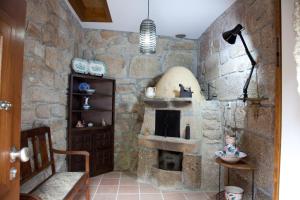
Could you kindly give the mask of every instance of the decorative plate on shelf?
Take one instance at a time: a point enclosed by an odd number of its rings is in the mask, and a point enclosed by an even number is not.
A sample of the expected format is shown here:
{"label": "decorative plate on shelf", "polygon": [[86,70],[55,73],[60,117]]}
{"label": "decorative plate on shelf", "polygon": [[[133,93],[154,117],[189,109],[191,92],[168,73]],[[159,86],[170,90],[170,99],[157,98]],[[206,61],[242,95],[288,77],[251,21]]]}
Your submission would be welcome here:
{"label": "decorative plate on shelf", "polygon": [[90,61],[89,62],[89,74],[99,76],[103,76],[106,72],[106,67],[104,63],[100,61],[92,60]]}
{"label": "decorative plate on shelf", "polygon": [[248,154],[241,152],[237,152],[235,155],[231,156],[233,155],[228,156],[230,155],[225,155],[227,154],[223,151],[219,151],[215,152],[215,155],[220,158],[224,161],[228,163],[236,163],[240,161],[242,159],[248,156],[246,155]]}
{"label": "decorative plate on shelf", "polygon": [[89,70],[89,65],[88,61],[80,58],[74,58],[72,61],[72,68],[76,73],[87,74],[88,74]]}

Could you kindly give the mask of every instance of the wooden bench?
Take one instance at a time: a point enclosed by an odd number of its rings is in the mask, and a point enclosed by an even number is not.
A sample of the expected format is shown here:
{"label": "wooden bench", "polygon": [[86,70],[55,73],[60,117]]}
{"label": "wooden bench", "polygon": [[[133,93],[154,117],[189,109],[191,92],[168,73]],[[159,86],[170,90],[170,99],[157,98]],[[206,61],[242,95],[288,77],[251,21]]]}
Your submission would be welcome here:
{"label": "wooden bench", "polygon": [[[40,174],[47,171],[51,171],[50,175],[44,180],[43,180],[29,192],[20,194],[20,200],[65,200],[74,199],[80,192],[85,191],[86,199],[89,200],[90,196],[89,191],[89,153],[85,151],[65,151],[57,150],[52,148],[51,136],[49,127],[42,127],[21,132],[21,147],[28,147],[32,149],[33,155],[29,161],[21,164],[21,185],[27,183],[28,184],[30,180]],[[79,155],[85,156],[85,172],[56,172],[54,158],[54,154]]]}

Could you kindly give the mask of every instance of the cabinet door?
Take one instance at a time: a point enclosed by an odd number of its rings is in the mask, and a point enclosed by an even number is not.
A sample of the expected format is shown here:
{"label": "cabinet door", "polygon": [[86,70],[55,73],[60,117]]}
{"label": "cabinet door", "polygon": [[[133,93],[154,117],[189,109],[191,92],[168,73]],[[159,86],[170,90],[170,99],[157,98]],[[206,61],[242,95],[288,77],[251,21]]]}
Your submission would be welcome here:
{"label": "cabinet door", "polygon": [[[71,146],[71,150],[73,150],[86,151],[91,152],[91,136],[88,134],[75,134],[71,136],[71,142],[72,142]],[[71,156],[71,158],[70,167],[71,171],[84,171],[85,169],[85,158],[84,156],[80,156],[74,155],[76,156]]]}
{"label": "cabinet door", "polygon": [[93,138],[94,144],[93,143],[94,154],[94,161],[93,165],[94,169],[94,175],[96,175],[113,170],[113,157],[114,159],[113,150],[113,134],[114,133],[109,130],[108,130],[93,135],[94,140]]}
{"label": "cabinet door", "polygon": [[104,149],[100,150],[94,154],[94,175],[98,175],[103,173],[108,172],[113,170],[113,150],[112,148],[110,149]]}
{"label": "cabinet door", "polygon": [[97,151],[102,150],[100,149],[111,148],[113,147],[113,134],[108,130],[106,131],[104,131],[100,133],[95,134],[94,137],[94,149]]}

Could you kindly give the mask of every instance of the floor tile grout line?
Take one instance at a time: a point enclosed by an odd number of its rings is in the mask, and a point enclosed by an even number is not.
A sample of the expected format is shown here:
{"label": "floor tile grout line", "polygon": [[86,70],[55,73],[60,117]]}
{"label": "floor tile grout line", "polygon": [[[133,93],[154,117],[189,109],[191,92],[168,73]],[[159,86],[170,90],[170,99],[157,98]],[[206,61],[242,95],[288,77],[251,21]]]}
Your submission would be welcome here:
{"label": "floor tile grout line", "polygon": [[117,191],[116,198],[115,200],[119,199],[118,198],[119,191],[120,187],[120,184],[122,176],[122,172],[120,172],[119,177],[119,182]]}
{"label": "floor tile grout line", "polygon": [[98,184],[95,192],[92,198],[92,200],[94,200],[95,197],[99,188],[100,184],[102,180],[103,176],[101,176],[101,177]]}
{"label": "floor tile grout line", "polygon": [[163,200],[164,200],[164,197],[161,189],[159,189],[162,199]]}
{"label": "floor tile grout line", "polygon": [[187,194],[183,193],[185,200],[189,200],[189,198],[185,195]]}
{"label": "floor tile grout line", "polygon": [[138,182],[139,194],[139,200],[141,200],[141,195],[140,184]]}

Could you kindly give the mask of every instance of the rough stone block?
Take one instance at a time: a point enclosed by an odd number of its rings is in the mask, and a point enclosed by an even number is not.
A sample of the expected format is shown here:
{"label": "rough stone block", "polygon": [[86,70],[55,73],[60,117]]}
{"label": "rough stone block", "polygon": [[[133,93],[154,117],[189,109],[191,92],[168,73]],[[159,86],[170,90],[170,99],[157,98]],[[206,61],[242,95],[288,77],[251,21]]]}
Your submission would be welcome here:
{"label": "rough stone block", "polygon": [[182,187],[182,172],[178,171],[170,171],[158,169],[157,167],[152,167],[152,171],[153,181],[156,185],[162,189],[166,189],[170,188],[174,189],[181,189]]}
{"label": "rough stone block", "polygon": [[65,117],[66,115],[66,107],[62,105],[60,105],[54,104],[56,105],[52,105],[51,108],[51,115],[54,117]]}
{"label": "rough stone block", "polygon": [[219,63],[218,54],[214,54],[212,55],[207,58],[206,57],[205,66],[205,76],[206,80],[213,80],[219,77]]}
{"label": "rough stone block", "polygon": [[158,155],[158,151],[153,149],[145,148],[141,148],[140,146],[139,150],[139,154],[137,174],[138,178],[142,180],[146,180],[151,176],[152,166],[157,166],[158,162],[158,158],[157,160]]}
{"label": "rough stone block", "polygon": [[206,130],[204,131],[203,132],[203,136],[208,139],[211,140],[220,140],[222,138],[222,134],[221,130]]}
{"label": "rough stone block", "polygon": [[184,155],[182,165],[183,179],[183,183],[185,186],[186,187],[193,189],[200,189],[201,183],[201,156],[199,155]]}
{"label": "rough stone block", "polygon": [[203,138],[202,155],[202,164],[201,183],[201,189],[207,191],[218,191],[218,173],[219,167],[217,163],[215,162],[215,158],[214,153],[222,148],[223,144],[221,142],[210,144],[210,140],[204,139]]}
{"label": "rough stone block", "polygon": [[146,56],[142,55],[144,56],[135,56],[132,60],[130,66],[130,77],[135,78],[152,78],[160,74],[161,72],[161,66],[160,62],[158,58],[154,56]]}
{"label": "rough stone block", "polygon": [[270,107],[262,107],[252,106],[247,108],[247,125],[245,129],[268,138],[273,138],[274,132],[274,108]]}
{"label": "rough stone block", "polygon": [[44,45],[43,45],[38,41],[32,39],[26,38],[24,41],[24,51],[25,53],[23,54],[30,56],[34,55],[40,57],[40,58],[44,58],[45,54],[45,49]]}
{"label": "rough stone block", "polygon": [[139,44],[139,34],[137,33],[129,33],[128,36],[128,41],[133,44]]}
{"label": "rough stone block", "polygon": [[116,91],[117,94],[123,94],[134,93],[136,92],[136,88],[135,84],[117,84]]}
{"label": "rough stone block", "polygon": [[40,87],[32,87],[31,89],[30,87],[31,93],[31,101],[34,102],[43,102],[52,103],[59,102],[59,96],[53,93],[53,91],[48,91],[50,90]]}
{"label": "rough stone block", "polygon": [[49,105],[45,104],[40,104],[42,105],[38,105],[36,108],[36,115],[38,118],[47,119],[50,117],[50,112]]}
{"label": "rough stone block", "polygon": [[36,40],[40,40],[41,36],[41,26],[30,21],[27,23],[26,32],[26,37],[30,37],[36,39]]}
{"label": "rough stone block", "polygon": [[221,126],[221,123],[215,120],[209,120],[203,119],[202,126],[203,130],[219,130]]}
{"label": "rough stone block", "polygon": [[96,55],[96,59],[97,59],[102,61],[107,65],[108,75],[117,78],[122,78],[126,77],[126,67],[125,62],[123,58],[124,57],[119,56],[107,55]]}
{"label": "rough stone block", "polygon": [[164,70],[165,70],[171,67],[178,66],[183,66],[190,69],[190,70],[194,69],[195,66],[193,65],[194,61],[193,54],[191,53],[189,53],[177,51],[176,52],[172,52],[167,55],[165,61],[164,66]]}
{"label": "rough stone block", "polygon": [[175,41],[171,43],[170,48],[170,49],[175,50],[192,50],[196,49],[195,41],[193,40],[173,40]]}

